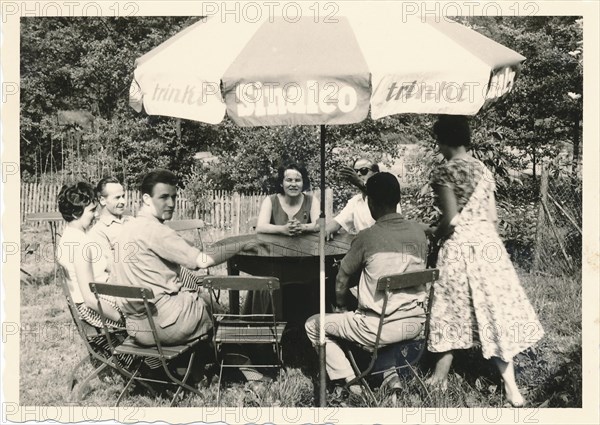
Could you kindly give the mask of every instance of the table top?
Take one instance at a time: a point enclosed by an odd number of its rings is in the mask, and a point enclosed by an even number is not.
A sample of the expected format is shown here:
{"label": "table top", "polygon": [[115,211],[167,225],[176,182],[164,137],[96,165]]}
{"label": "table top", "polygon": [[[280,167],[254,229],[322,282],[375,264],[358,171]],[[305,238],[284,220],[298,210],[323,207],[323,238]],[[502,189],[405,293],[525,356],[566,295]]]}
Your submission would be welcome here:
{"label": "table top", "polygon": [[[240,256],[263,257],[319,257],[319,233],[307,233],[295,236],[290,236],[275,234],[262,234],[258,234],[242,235],[225,238],[211,245],[211,247],[216,247],[227,244],[245,243],[251,240],[260,241],[266,243],[267,248],[260,248],[258,252],[250,253],[239,253]],[[325,256],[343,256],[349,249],[354,235],[345,234],[336,234],[333,239],[326,242],[325,247]]]}
{"label": "table top", "polygon": [[33,213],[27,214],[26,219],[28,221],[50,221],[48,222],[57,221],[63,221],[63,217],[61,213],[57,211],[52,211],[50,212],[45,212]]}

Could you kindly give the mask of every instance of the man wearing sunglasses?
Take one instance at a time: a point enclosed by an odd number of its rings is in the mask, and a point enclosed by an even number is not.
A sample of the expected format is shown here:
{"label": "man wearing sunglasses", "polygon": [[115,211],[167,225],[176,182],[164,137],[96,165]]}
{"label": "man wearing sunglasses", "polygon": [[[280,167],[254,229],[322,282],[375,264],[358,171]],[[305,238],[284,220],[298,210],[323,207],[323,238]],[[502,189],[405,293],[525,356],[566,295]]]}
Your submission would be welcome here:
{"label": "man wearing sunglasses", "polygon": [[[367,203],[366,194],[366,182],[370,177],[379,172],[379,166],[370,159],[366,158],[359,158],[354,161],[352,168],[348,167],[344,167],[340,172],[349,182],[359,188],[361,192],[350,199],[343,209],[331,222],[327,223],[326,230],[328,236],[337,232],[342,228],[347,232],[351,234],[355,234],[373,225],[375,221],[372,217]],[[399,204],[396,211],[400,212]]]}

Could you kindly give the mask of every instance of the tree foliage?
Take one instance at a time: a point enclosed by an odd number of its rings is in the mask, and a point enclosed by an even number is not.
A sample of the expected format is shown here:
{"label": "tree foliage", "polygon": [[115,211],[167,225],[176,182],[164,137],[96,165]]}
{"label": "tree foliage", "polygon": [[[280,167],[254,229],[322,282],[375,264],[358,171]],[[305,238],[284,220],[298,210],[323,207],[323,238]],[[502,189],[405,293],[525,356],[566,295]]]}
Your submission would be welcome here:
{"label": "tree foliage", "polygon": [[[114,174],[130,185],[136,184],[141,174],[153,167],[171,167],[189,183],[202,172],[202,183],[216,188],[244,191],[272,191],[277,167],[287,161],[302,162],[309,169],[313,186],[319,185],[319,127],[239,128],[228,120],[215,126],[189,121],[138,114],[128,106],[128,92],[136,59],[195,21],[198,17],[75,18],[53,17],[49,18],[22,18],[21,23],[21,165],[24,179],[51,174],[58,177],[96,179],[105,174]],[[473,118],[474,153],[497,173],[502,191],[515,183],[509,169],[521,169],[544,158],[554,158],[569,145],[576,154],[579,150],[580,121],[582,114],[582,20],[575,17],[472,17],[461,19],[464,24],[527,56],[513,92],[502,101]],[[326,180],[336,193],[336,205],[343,203],[352,191],[336,175],[340,165],[350,163],[353,158],[367,155],[386,165],[402,154],[402,144],[421,143],[423,156],[415,159],[425,165],[416,169],[426,183],[426,175],[437,160],[432,138],[429,133],[434,117],[406,114],[352,125],[327,127]],[[93,116],[91,127],[76,121],[59,122],[60,111],[73,111]],[[200,168],[193,159],[195,152],[208,150],[219,157],[219,163]]]}

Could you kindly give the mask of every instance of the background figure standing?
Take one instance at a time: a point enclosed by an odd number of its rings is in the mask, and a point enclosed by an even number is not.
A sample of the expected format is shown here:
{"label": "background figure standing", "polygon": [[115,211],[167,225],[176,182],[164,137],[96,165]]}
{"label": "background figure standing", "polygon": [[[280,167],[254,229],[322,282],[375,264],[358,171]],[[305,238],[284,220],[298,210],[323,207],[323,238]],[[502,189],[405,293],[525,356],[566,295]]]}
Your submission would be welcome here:
{"label": "background figure standing", "polygon": [[452,350],[470,348],[479,340],[484,358],[493,360],[501,374],[507,399],[513,407],[522,407],[525,402],[517,386],[514,374],[513,357],[539,340],[545,334],[523,289],[505,248],[496,230],[496,210],[494,197],[495,185],[493,177],[484,164],[467,153],[470,142],[470,130],[466,117],[441,115],[432,128],[438,142],[439,149],[446,161],[432,173],[431,184],[436,196],[436,202],[443,214],[438,227],[429,229],[428,234],[443,240],[436,264],[440,271],[440,279],[435,285],[431,316],[431,329],[428,345],[429,351],[439,353],[434,373],[428,383],[447,388],[447,376],[453,359]]}

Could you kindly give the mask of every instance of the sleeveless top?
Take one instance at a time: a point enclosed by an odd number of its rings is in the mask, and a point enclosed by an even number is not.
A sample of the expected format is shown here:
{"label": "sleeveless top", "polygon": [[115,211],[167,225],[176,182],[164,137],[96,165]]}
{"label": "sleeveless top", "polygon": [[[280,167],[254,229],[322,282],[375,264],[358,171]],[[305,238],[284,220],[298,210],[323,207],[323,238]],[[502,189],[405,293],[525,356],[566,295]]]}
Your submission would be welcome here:
{"label": "sleeveless top", "polygon": [[101,282],[108,282],[107,264],[106,259],[102,253],[99,245],[86,233],[67,225],[64,228],[62,236],[59,241],[57,248],[56,256],[58,261],[66,270],[68,274],[68,284],[72,299],[75,304],[79,304],[84,302],[75,271],[74,258],[73,250],[77,250],[81,251],[90,247],[90,255],[94,257],[89,259],[92,266],[93,277],[94,281]]}
{"label": "sleeveless top", "polygon": [[[289,219],[287,214],[282,207],[277,194],[268,196],[271,198],[272,210],[270,224],[279,225],[283,225],[287,223]],[[294,216],[301,224],[311,223],[310,213],[312,205],[312,197],[305,194],[303,194],[303,201],[299,210]]]}

